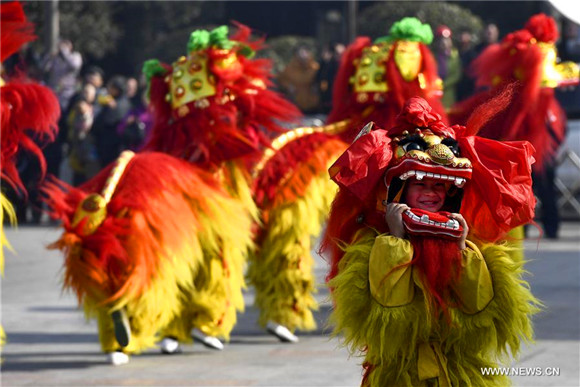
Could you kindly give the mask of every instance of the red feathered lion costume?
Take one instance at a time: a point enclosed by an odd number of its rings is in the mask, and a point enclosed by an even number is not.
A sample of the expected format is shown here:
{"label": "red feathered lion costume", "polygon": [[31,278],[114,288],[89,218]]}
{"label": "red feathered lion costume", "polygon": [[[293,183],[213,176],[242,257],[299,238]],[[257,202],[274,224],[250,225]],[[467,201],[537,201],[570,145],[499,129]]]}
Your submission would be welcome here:
{"label": "red feathered lion costume", "polygon": [[[44,171],[45,161],[40,149],[30,136],[31,135],[39,142],[46,142],[54,140],[60,109],[56,98],[50,89],[31,82],[22,75],[16,75],[5,84],[0,79],[1,89],[0,107],[1,121],[1,166],[2,179],[24,191],[15,163],[18,151],[23,149],[35,155],[38,159]],[[0,9],[1,29],[1,44],[2,50],[0,58],[1,62],[13,54],[24,44],[37,39],[33,32],[33,25],[26,18],[21,5],[17,2],[1,3]]]}
{"label": "red feathered lion costume", "polygon": [[[170,66],[153,60],[148,63],[155,63],[153,70],[144,69],[150,79],[150,98],[154,116],[153,135],[147,146],[148,150],[160,151],[208,167],[219,168],[224,161],[246,158],[250,165],[258,160],[263,149],[269,146],[271,140],[267,134],[279,133],[284,130],[280,123],[294,121],[301,115],[296,107],[268,88],[272,86],[270,79],[271,63],[268,59],[251,59],[255,50],[262,48],[262,41],[249,41],[251,30],[246,26],[237,23],[238,31],[232,38],[227,37],[227,27],[223,26],[210,32],[200,31],[193,32],[188,49],[191,55],[181,57]],[[208,32],[208,43],[197,37]]]}
{"label": "red feathered lion costume", "polygon": [[442,83],[437,74],[436,62],[427,45],[419,39],[396,35],[397,26],[410,22],[415,29],[427,28],[432,39],[431,29],[414,18],[406,18],[394,24],[388,41],[377,41],[373,43],[369,37],[359,37],[349,46],[343,55],[333,88],[333,108],[328,117],[327,123],[332,123],[347,119],[350,120],[349,129],[341,133],[341,138],[350,144],[362,126],[371,120],[381,127],[390,127],[394,125],[395,119],[407,99],[416,96],[426,99],[435,111],[447,122],[444,108],[440,101],[442,94]]}
{"label": "red feathered lion costume", "polygon": [[578,66],[571,63],[556,63],[557,57],[555,45],[559,35],[555,21],[544,14],[538,14],[529,19],[524,29],[508,34],[501,43],[490,45],[473,63],[471,70],[476,77],[477,86],[489,89],[455,105],[449,114],[450,122],[464,124],[475,108],[505,89],[506,85],[516,83],[515,97],[509,107],[483,127],[479,134],[484,137],[502,140],[528,140],[535,148],[538,161],[533,168],[540,170],[545,162],[554,156],[565,135],[566,116],[554,96],[554,88],[564,85],[578,83]]}

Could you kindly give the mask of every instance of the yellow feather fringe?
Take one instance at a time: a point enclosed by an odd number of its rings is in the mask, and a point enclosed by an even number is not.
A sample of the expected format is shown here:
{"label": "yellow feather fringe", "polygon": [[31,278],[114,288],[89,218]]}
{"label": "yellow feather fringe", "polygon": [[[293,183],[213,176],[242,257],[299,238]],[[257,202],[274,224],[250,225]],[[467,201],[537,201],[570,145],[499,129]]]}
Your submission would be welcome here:
{"label": "yellow feather fringe", "polygon": [[253,249],[252,232],[252,225],[255,221],[258,211],[251,197],[251,191],[243,172],[235,165],[229,164],[224,171],[224,181],[233,197],[227,201],[212,203],[211,216],[200,216],[201,230],[199,237],[203,252],[203,261],[194,277],[194,285],[182,294],[183,301],[180,315],[163,332],[163,336],[173,336],[184,342],[191,341],[190,333],[192,328],[197,328],[208,335],[229,340],[230,334],[237,321],[236,311],[244,311],[244,303],[242,291],[245,287],[244,276],[245,263],[249,250]]}
{"label": "yellow feather fringe", "polygon": [[[6,236],[4,232],[4,213],[7,216],[11,225],[16,225],[16,215],[13,207],[7,198],[0,192],[0,275],[4,275],[4,247],[8,248],[9,250],[13,251]],[[0,324],[0,347],[5,344],[6,338],[4,330]]]}
{"label": "yellow feather fringe", "polygon": [[365,361],[375,367],[368,377],[367,383],[371,386],[423,386],[427,383],[418,379],[417,347],[422,343],[438,342],[447,362],[447,368],[451,385],[482,386],[494,385],[503,386],[511,384],[507,377],[483,376],[480,367],[495,367],[499,361],[507,365],[509,354],[517,357],[521,341],[532,341],[533,332],[530,316],[538,311],[541,304],[532,294],[526,281],[522,279],[524,262],[514,262],[509,255],[509,247],[494,245],[484,245],[480,247],[492,277],[495,295],[490,304],[481,312],[473,315],[467,315],[451,308],[451,323],[436,319],[426,312],[425,301],[421,292],[416,292],[415,299],[407,306],[386,308],[376,302],[370,294],[368,274],[370,252],[377,234],[369,229],[360,231],[353,244],[346,247],[346,253],[339,265],[339,273],[329,284],[334,290],[335,309],[331,316],[335,335],[343,334],[343,342],[353,354],[365,357]]}
{"label": "yellow feather fringe", "polygon": [[295,201],[270,210],[268,222],[265,226],[264,237],[258,250],[251,255],[248,277],[256,289],[256,304],[260,310],[259,322],[263,327],[270,319],[285,326],[292,331],[296,329],[311,330],[317,328],[312,313],[318,306],[312,294],[315,290],[315,280],[313,274],[314,261],[311,255],[312,239],[320,234],[322,226],[326,219],[332,201],[336,193],[336,186],[325,173],[313,178],[304,196]]}
{"label": "yellow feather fringe", "polygon": [[[188,243],[181,243],[178,248],[171,251],[159,251],[158,270],[145,292],[138,294],[129,290],[112,303],[103,305],[102,300],[106,298],[104,294],[99,295],[99,291],[95,289],[82,301],[87,319],[94,318],[98,320],[100,342],[104,352],[110,352],[120,349],[115,339],[111,315],[113,311],[124,308],[129,318],[132,335],[129,345],[122,350],[127,353],[138,353],[154,346],[159,339],[157,332],[177,317],[181,311],[182,289],[192,287],[192,273],[196,271],[202,258],[202,252],[199,242],[191,237]],[[138,212],[133,214],[133,224],[143,224],[142,215]],[[66,260],[80,260],[84,254],[80,251],[80,256],[74,257],[69,254]],[[128,238],[139,238],[139,232],[135,232]]]}
{"label": "yellow feather fringe", "polygon": [[513,229],[509,232],[506,244],[510,249],[508,253],[512,259],[516,262],[523,262],[525,258],[524,255],[524,250],[523,241],[525,237],[524,234],[524,226],[520,226]]}
{"label": "yellow feather fringe", "polygon": [[3,275],[4,271],[4,247],[8,248],[9,250],[13,251],[7,238],[4,232],[4,216],[6,215],[11,225],[16,225],[16,216],[15,211],[13,207],[7,198],[0,192],[0,256],[0,274]]}

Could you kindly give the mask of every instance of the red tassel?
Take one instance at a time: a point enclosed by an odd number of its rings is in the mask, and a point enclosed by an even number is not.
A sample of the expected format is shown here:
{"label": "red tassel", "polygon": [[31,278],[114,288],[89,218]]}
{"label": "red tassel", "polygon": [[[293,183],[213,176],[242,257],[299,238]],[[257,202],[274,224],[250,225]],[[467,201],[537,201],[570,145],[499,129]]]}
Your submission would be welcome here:
{"label": "red tassel", "polygon": [[414,253],[413,258],[410,264],[417,266],[419,269],[427,289],[425,296],[432,305],[434,313],[442,312],[447,315],[449,306],[453,306],[450,291],[452,282],[459,278],[461,267],[461,257],[457,242],[442,238],[438,238],[411,236],[411,241]]}

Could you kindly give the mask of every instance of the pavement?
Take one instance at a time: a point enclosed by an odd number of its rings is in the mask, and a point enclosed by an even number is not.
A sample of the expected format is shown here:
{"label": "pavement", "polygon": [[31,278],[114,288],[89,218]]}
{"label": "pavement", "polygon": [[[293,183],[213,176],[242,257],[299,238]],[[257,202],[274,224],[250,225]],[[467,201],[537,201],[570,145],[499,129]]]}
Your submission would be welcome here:
{"label": "pavement", "polygon": [[[327,264],[319,258],[316,273],[320,288],[317,298],[321,309],[315,314],[320,327],[313,333],[301,334],[299,344],[283,344],[256,325],[258,311],[251,306],[255,297],[251,288],[246,294],[247,312],[240,315],[231,340],[222,352],[211,351],[198,344],[185,346],[183,353],[176,355],[161,355],[157,349],[132,358],[129,364],[118,367],[109,366],[99,348],[96,325],[85,320],[72,294],[61,291],[62,257],[58,252],[45,250],[45,246],[58,238],[60,230],[49,227],[21,227],[16,230],[7,229],[7,236],[17,254],[7,253],[5,274],[1,281],[2,323],[7,335],[7,342],[2,351],[1,386],[309,386],[359,386],[361,377],[361,358],[351,357],[335,338],[330,337],[326,322],[331,306],[323,281]],[[511,376],[515,386],[580,386],[580,223],[565,223],[559,241],[539,239],[534,229],[525,244],[527,259],[528,279],[534,294],[544,302],[546,309],[535,318],[536,342],[524,348],[518,361],[514,362],[512,373],[526,374],[541,371],[543,376]]]}

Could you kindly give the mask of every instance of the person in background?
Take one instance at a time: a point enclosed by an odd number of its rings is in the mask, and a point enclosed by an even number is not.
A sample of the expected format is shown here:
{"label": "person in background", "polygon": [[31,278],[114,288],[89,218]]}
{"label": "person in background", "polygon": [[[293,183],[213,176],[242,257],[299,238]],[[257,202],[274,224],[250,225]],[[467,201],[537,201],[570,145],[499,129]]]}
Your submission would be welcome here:
{"label": "person in background", "polygon": [[93,85],[95,88],[95,98],[93,104],[93,113],[95,117],[99,114],[103,106],[98,104],[98,99],[108,94],[107,90],[104,86],[104,79],[105,75],[103,70],[97,66],[90,66],[86,71],[84,77],[84,83]]}
{"label": "person in background", "polygon": [[493,44],[497,44],[499,41],[499,30],[496,24],[490,21],[485,27],[483,32],[483,36],[480,43],[474,47],[474,52],[473,56],[474,58],[478,56],[489,46]]}
{"label": "person in background", "polygon": [[141,103],[140,87],[139,82],[136,78],[132,77],[131,77],[127,79],[127,96],[129,100],[130,100],[133,107],[135,107],[135,105],[140,105]]}
{"label": "person in background", "polygon": [[121,140],[117,133],[117,127],[123,118],[131,108],[130,102],[126,95],[127,89],[127,82],[125,77],[117,75],[112,78],[107,84],[108,95],[97,98],[98,104],[102,106],[102,111],[95,117],[95,121],[93,127],[93,133],[95,140],[96,148],[100,166],[103,167],[115,160],[119,156],[121,149]]}
{"label": "person in background", "polygon": [[96,151],[94,137],[90,134],[94,120],[94,103],[96,99],[97,88],[92,84],[87,82],[83,87],[79,98],[73,107],[72,106],[66,119],[69,130],[68,135],[68,142],[70,145],[70,152],[69,161],[73,174],[73,185],[77,186],[85,182],[97,173],[99,169],[99,165]]}
{"label": "person in background", "polygon": [[461,100],[465,99],[473,94],[475,87],[475,83],[473,77],[471,77],[468,70],[471,62],[475,59],[474,42],[473,34],[468,30],[462,30],[460,34],[458,51],[462,67],[462,75],[456,87],[456,94],[457,100]]}
{"label": "person in background", "polygon": [[40,66],[44,74],[44,79],[47,85],[54,91],[58,98],[62,110],[66,109],[71,98],[75,93],[79,76],[83,61],[80,53],[73,50],[73,43],[69,40],[64,39],[59,42],[57,54],[47,53],[41,61]]}
{"label": "person in background", "polygon": [[278,83],[287,96],[305,113],[311,112],[317,109],[320,101],[315,82],[317,73],[320,66],[313,57],[312,51],[304,46],[300,46],[295,52],[293,57],[284,70],[278,76]]}
{"label": "person in background", "polygon": [[564,20],[563,28],[564,34],[564,39],[562,39],[559,51],[561,54],[561,60],[569,60],[580,64],[580,25],[568,20]]}
{"label": "person in background", "polygon": [[[43,77],[45,82],[55,93],[59,101],[61,111],[66,112],[70,101],[76,91],[79,76],[83,61],[81,54],[73,50],[73,45],[70,40],[62,39],[58,45],[58,50],[56,54],[50,53],[46,54],[42,59],[40,63],[40,68],[44,75]],[[59,123],[59,133],[55,141],[47,146],[43,151],[47,162],[47,173],[59,177],[66,139],[66,127],[62,125],[62,119]]]}
{"label": "person in background", "polygon": [[72,109],[76,106],[79,101],[83,100],[86,95],[86,90],[85,85],[89,84],[92,85],[95,90],[95,96],[92,100],[93,106],[93,115],[97,116],[102,108],[102,106],[98,104],[98,98],[108,95],[106,88],[103,87],[104,72],[99,66],[90,66],[84,71],[83,80],[83,84],[81,87],[71,98],[66,109],[63,112],[59,124],[61,131],[65,131],[67,137],[70,129],[68,126],[68,119]]}
{"label": "person in background", "polygon": [[344,44],[334,42],[324,48],[321,55],[320,68],[317,74],[317,80],[320,96],[320,106],[323,113],[328,114],[332,108],[332,93],[334,80],[340,66],[341,57],[346,48]]}
{"label": "person in background", "polygon": [[[134,151],[139,151],[146,142],[153,124],[152,118],[147,108],[147,96],[146,91],[142,89],[137,89],[131,101],[131,109],[117,127],[117,133],[121,139],[122,148]],[[129,89],[132,87],[130,83],[131,80],[137,81],[135,78],[130,78],[128,82]]]}
{"label": "person in background", "polygon": [[434,43],[434,53],[437,63],[439,76],[443,81],[443,93],[442,102],[446,109],[450,107],[456,102],[456,87],[462,75],[462,66],[458,51],[453,45],[451,28],[441,24],[436,31]]}

